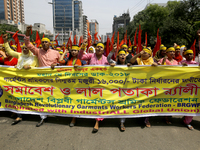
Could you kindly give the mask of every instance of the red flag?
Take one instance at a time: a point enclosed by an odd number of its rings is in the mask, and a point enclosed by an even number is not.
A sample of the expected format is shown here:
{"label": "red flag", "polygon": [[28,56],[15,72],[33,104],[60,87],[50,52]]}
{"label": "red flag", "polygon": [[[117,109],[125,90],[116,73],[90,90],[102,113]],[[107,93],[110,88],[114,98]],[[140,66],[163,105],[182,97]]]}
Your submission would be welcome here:
{"label": "red flag", "polygon": [[0,44],[3,44],[4,42],[2,35],[3,37],[3,33],[0,37]]}
{"label": "red flag", "polygon": [[58,38],[59,33],[58,33],[55,38],[55,42],[57,43],[58,46],[57,36]]}
{"label": "red flag", "polygon": [[157,34],[157,41],[155,47],[154,48],[153,55],[154,57],[156,53],[160,48],[161,42],[161,38],[159,38],[159,29],[158,27]]}
{"label": "red flag", "polygon": [[142,35],[141,25],[139,25],[138,39],[138,52],[139,54],[142,50],[141,41],[141,33]]}
{"label": "red flag", "polygon": [[130,35],[129,37],[129,47],[131,47],[132,43],[131,45]]}
{"label": "red flag", "polygon": [[12,36],[15,41],[15,42],[17,45],[17,52],[21,52],[21,48],[19,42],[19,40],[17,34],[19,31],[18,31]]}
{"label": "red flag", "polygon": [[42,38],[46,37],[45,36],[44,32],[43,34],[43,37]]}
{"label": "red flag", "polygon": [[11,47],[13,44],[13,42],[11,40],[9,44]]}
{"label": "red flag", "polygon": [[127,29],[126,32],[124,36],[124,42],[127,46]]}
{"label": "red flag", "polygon": [[196,54],[195,43],[196,45],[196,38],[190,49],[193,50],[194,56],[193,60],[195,60]]}
{"label": "red flag", "polygon": [[91,34],[90,33],[88,29],[88,43],[86,52],[88,52],[89,47],[91,46],[92,42]]}
{"label": "red flag", "polygon": [[36,31],[36,40],[35,42],[37,45],[38,48],[41,43],[41,41],[38,31]]}
{"label": "red flag", "polygon": [[22,52],[19,41],[17,34],[19,31],[17,31],[13,36],[14,41],[15,39],[15,43],[17,43],[17,52]]}
{"label": "red flag", "polygon": [[76,45],[76,34],[74,37],[73,44]]}
{"label": "red flag", "polygon": [[15,43],[18,43],[19,40],[17,34],[19,31],[15,31],[17,32],[12,36],[15,41]]}
{"label": "red flag", "polygon": [[71,38],[72,32],[71,31],[70,36],[69,38],[66,46],[67,48],[72,46],[72,43]]}
{"label": "red flag", "polygon": [[114,31],[112,38],[111,39],[111,43],[114,44],[114,39],[115,33]]}
{"label": "red flag", "polygon": [[145,32],[145,44],[147,48],[147,32]]}
{"label": "red flag", "polygon": [[100,34],[99,37],[100,41],[102,41],[101,36],[100,38]]}
{"label": "red flag", "polygon": [[92,43],[92,41],[90,37],[88,37],[88,43],[86,51],[88,54],[88,50]]}
{"label": "red flag", "polygon": [[83,36],[81,36],[79,40],[79,46],[80,48],[82,41],[83,43]]}
{"label": "red flag", "polygon": [[119,50],[119,30],[117,33],[117,50]]}
{"label": "red flag", "polygon": [[123,38],[119,46],[121,49],[121,47],[124,43],[124,39]]}
{"label": "red flag", "polygon": [[137,28],[135,33],[134,40],[134,46],[137,46]]}
{"label": "red flag", "polygon": [[18,40],[17,47],[17,52],[22,52],[21,47],[19,42]]}
{"label": "red flag", "polygon": [[97,31],[94,35],[94,44],[97,40],[98,42],[98,37],[97,36],[98,32]]}
{"label": "red flag", "polygon": [[109,48],[110,44],[110,39],[108,35],[107,37],[106,50],[106,55],[107,57],[110,51],[110,46]]}

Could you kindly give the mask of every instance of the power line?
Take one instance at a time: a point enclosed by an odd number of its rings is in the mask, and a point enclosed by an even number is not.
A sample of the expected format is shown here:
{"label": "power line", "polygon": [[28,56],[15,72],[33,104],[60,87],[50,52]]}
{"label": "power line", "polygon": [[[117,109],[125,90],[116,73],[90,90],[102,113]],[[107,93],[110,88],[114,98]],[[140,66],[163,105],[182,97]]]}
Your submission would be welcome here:
{"label": "power line", "polygon": [[130,11],[134,10],[136,8],[144,2],[146,0],[140,0],[139,3],[138,3],[130,9]]}

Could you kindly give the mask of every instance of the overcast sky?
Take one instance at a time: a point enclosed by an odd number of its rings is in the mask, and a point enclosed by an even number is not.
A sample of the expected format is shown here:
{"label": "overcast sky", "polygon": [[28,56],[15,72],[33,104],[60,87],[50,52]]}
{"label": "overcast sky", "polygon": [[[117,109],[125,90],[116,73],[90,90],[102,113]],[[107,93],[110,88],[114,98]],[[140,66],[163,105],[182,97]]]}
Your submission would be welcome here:
{"label": "overcast sky", "polygon": [[[112,32],[112,28],[113,20],[114,15],[119,16],[124,13],[129,9],[132,21],[133,16],[146,7],[147,3],[149,0],[82,0],[83,7],[83,11],[84,15],[88,16],[88,20],[96,19],[98,21],[99,25],[99,33],[100,35]],[[51,31],[52,33],[53,29],[53,22],[52,9],[52,5],[51,5],[47,3],[52,1],[50,0],[24,0],[25,16],[25,23],[27,24],[42,23],[46,25],[46,29]],[[168,0],[150,0],[150,2],[153,3],[167,3]]]}

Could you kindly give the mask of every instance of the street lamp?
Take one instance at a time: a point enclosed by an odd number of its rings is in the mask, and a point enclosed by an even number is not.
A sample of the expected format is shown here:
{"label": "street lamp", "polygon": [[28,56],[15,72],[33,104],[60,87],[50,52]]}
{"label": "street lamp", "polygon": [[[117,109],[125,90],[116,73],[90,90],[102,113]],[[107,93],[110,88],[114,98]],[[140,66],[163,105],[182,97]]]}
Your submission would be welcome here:
{"label": "street lamp", "polygon": [[[74,0],[72,0],[72,7],[73,7],[72,10],[72,33],[73,35],[74,27],[74,6],[73,8],[74,4],[79,4],[81,2],[79,1],[74,1],[76,2],[74,3],[73,4]],[[65,10],[67,6],[71,6],[71,5],[62,5],[56,4],[56,6],[61,6],[63,8],[64,12],[64,41],[65,39]],[[54,23],[53,21],[54,26],[53,24],[54,28],[54,40],[55,38],[55,2],[49,2],[47,3],[53,5],[54,13],[54,17],[53,15],[54,19]],[[62,40],[63,42],[63,39]]]}

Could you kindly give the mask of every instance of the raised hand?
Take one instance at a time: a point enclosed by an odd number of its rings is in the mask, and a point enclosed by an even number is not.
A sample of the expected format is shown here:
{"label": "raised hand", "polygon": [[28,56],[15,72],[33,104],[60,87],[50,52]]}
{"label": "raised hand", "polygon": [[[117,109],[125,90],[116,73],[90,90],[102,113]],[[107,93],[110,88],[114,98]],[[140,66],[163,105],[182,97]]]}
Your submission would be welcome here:
{"label": "raised hand", "polygon": [[27,25],[26,32],[26,36],[30,36],[30,32],[32,29],[32,25],[28,26]]}
{"label": "raised hand", "polygon": [[82,46],[87,46],[88,42],[87,44],[87,39],[84,39],[82,44],[84,45]]}
{"label": "raised hand", "polygon": [[117,44],[114,44],[113,47],[112,53],[113,51],[113,53],[117,51]]}
{"label": "raised hand", "polygon": [[4,41],[4,43],[7,43],[8,41],[8,35],[6,34],[5,33],[2,37]]}

